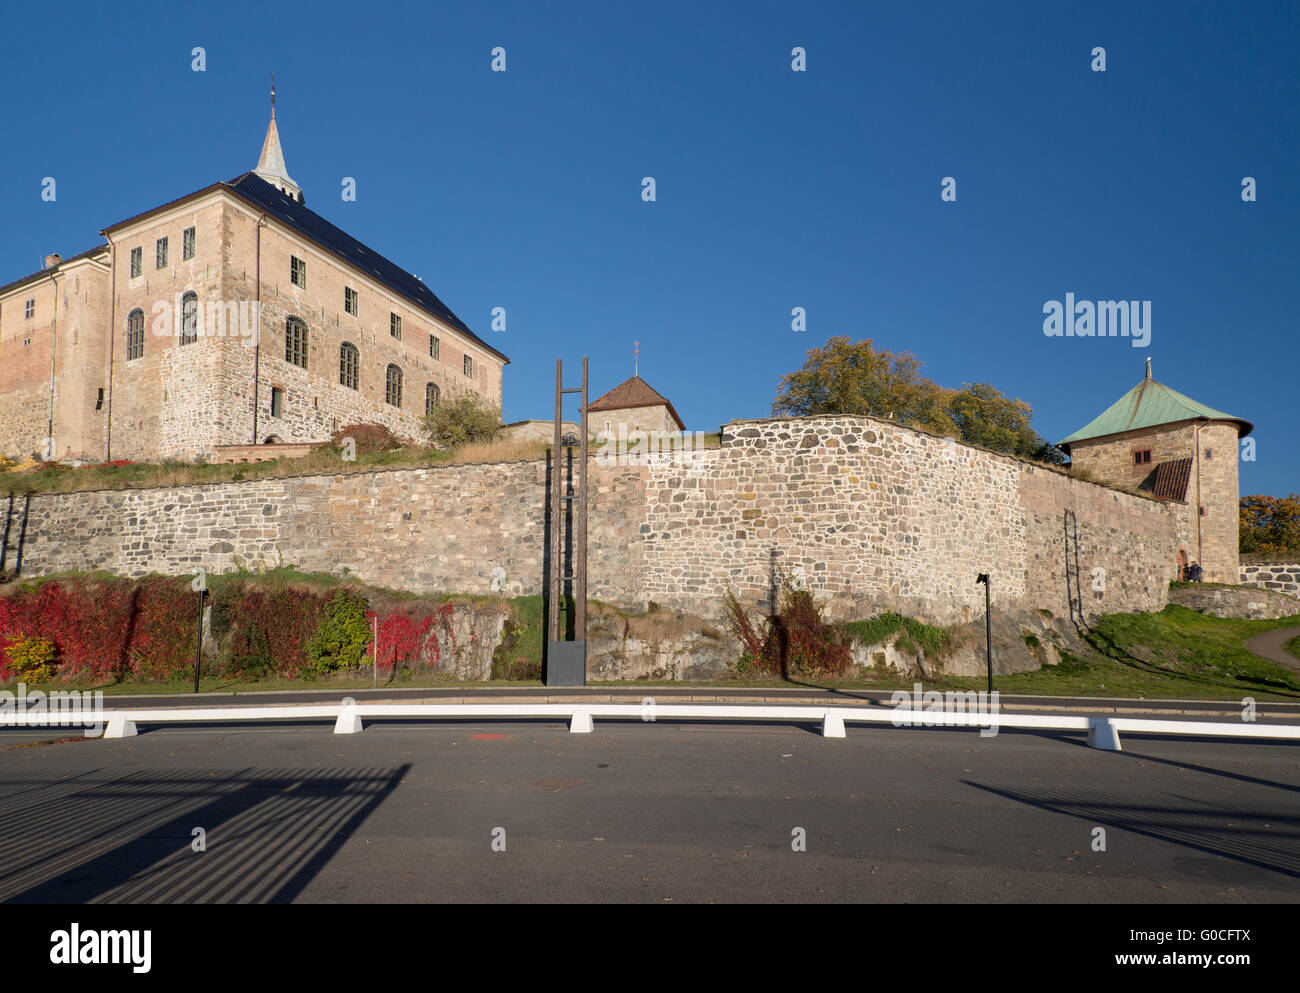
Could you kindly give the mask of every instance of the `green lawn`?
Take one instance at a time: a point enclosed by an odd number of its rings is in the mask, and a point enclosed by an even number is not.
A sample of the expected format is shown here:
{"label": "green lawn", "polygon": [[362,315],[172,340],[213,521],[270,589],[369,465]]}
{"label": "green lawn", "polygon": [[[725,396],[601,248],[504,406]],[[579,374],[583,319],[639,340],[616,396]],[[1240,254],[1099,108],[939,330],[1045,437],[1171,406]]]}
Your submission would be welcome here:
{"label": "green lawn", "polygon": [[1283,644],[1283,650],[1288,654],[1300,660],[1300,636],[1295,637]]}

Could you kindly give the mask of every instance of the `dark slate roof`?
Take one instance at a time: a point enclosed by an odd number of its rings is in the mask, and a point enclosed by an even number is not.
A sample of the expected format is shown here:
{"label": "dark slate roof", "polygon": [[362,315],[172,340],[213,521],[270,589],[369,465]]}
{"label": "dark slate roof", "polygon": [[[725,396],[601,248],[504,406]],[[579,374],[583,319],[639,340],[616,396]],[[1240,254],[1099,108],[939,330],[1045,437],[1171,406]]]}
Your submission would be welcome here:
{"label": "dark slate roof", "polygon": [[638,376],[634,376],[610,390],[588,405],[588,411],[605,411],[643,407],[666,406],[670,414],[681,430],[685,430],[685,426],[670,402]]}
{"label": "dark slate roof", "polygon": [[473,332],[420,280],[354,238],[250,171],[228,182],[218,183],[105,228],[106,233],[153,213],[220,188],[227,189],[367,274],[399,295],[458,330],[504,362],[509,363],[508,357],[485,342]]}
{"label": "dark slate roof", "polygon": [[1189,420],[1226,420],[1238,423],[1239,436],[1243,437],[1253,431],[1253,425],[1249,422],[1206,406],[1148,377],[1141,381],[1090,423],[1056,444],[1068,454],[1071,443],[1115,434]]}
{"label": "dark slate roof", "polygon": [[339,256],[392,290],[466,335],[487,350],[508,363],[508,358],[473,333],[423,282],[371,249],[253,173],[248,172],[225,185],[278,219]]}
{"label": "dark slate roof", "polygon": [[[34,281],[46,276],[51,270],[44,268],[35,272],[22,277],[0,287],[0,295],[27,282]],[[56,269],[72,261],[88,257],[107,250],[108,244],[102,244],[73,256],[61,260]]]}
{"label": "dark slate roof", "polygon": [[1189,456],[1159,463],[1156,467],[1152,487],[1153,496],[1157,499],[1185,501],[1190,478],[1193,459]]}

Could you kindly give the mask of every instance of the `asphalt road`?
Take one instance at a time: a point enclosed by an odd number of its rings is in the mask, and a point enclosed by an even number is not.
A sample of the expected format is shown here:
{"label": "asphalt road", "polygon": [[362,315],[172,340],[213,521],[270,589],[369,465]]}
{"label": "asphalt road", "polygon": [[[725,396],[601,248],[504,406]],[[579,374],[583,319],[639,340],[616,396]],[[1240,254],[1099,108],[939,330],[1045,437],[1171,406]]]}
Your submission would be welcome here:
{"label": "asphalt road", "polygon": [[[369,723],[362,735],[336,736],[322,726],[159,728],[129,739],[36,744],[50,732],[0,730],[0,899],[21,902],[220,902],[623,901],[1297,902],[1300,894],[1300,746],[1124,736],[1124,753],[1092,751],[1075,735],[1004,732],[987,740],[970,731],[851,728],[846,739],[822,739],[814,728],[600,721],[591,735],[570,735],[563,723]],[[194,828],[203,828],[207,851],[193,852]],[[791,850],[797,827],[806,835],[806,851]],[[1105,851],[1092,850],[1097,827],[1105,828]]]}
{"label": "asphalt road", "polygon": [[1294,670],[1300,670],[1300,661],[1285,651],[1283,646],[1290,640],[1300,635],[1300,627],[1290,627],[1270,631],[1248,640],[1244,645],[1247,650],[1263,658],[1277,663]]}

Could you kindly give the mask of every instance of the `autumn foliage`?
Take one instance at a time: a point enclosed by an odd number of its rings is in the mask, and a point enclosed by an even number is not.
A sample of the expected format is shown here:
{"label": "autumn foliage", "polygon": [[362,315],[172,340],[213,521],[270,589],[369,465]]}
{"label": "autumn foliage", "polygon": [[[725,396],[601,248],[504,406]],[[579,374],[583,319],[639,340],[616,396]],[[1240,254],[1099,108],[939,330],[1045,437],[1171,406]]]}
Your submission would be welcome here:
{"label": "autumn foliage", "polygon": [[1272,559],[1276,561],[1295,561],[1300,555],[1300,495],[1292,494],[1284,498],[1261,495],[1244,496],[1240,501],[1240,553],[1261,559]]}
{"label": "autumn foliage", "polygon": [[[307,678],[350,669],[368,671],[374,656],[373,630],[378,630],[378,667],[381,675],[391,674],[395,667],[428,672],[443,669],[447,652],[456,649],[452,604],[382,598],[372,605],[362,592],[348,588],[324,589],[301,585],[265,585],[252,578],[230,578],[214,587],[206,602],[210,609],[203,673],[245,679],[268,677]],[[98,579],[51,580],[29,587],[11,588],[0,596],[0,682],[22,677],[38,641],[53,646],[52,673],[54,680],[100,683],[128,681],[164,681],[192,676],[197,646],[198,600],[187,577],[150,576],[138,580]]]}

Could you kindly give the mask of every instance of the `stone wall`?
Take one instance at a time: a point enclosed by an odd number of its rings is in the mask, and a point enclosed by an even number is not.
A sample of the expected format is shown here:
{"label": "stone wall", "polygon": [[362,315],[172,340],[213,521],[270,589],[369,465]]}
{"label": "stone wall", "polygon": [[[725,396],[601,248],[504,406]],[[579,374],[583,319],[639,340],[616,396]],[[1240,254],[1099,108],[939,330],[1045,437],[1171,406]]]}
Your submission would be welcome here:
{"label": "stone wall", "polygon": [[[946,625],[983,615],[983,590],[974,581],[979,572],[992,574],[994,603],[1005,612],[1045,610],[1067,617],[1067,547],[1072,591],[1082,579],[1085,612],[1159,610],[1166,604],[1177,530],[1175,507],[1078,480],[1040,466],[862,416],[732,422],[724,430],[722,446],[680,457],[656,454],[631,465],[592,466],[589,518],[589,595],[612,604],[643,608],[649,601],[717,618],[728,587],[749,607],[766,602],[776,572],[801,576],[837,618],[864,617],[889,609]],[[540,461],[289,477],[149,490],[104,491],[32,497],[23,575],[98,568],[129,576],[287,563],[417,592],[537,594],[545,587],[548,466]],[[1063,527],[1067,510],[1077,516],[1077,539]]]}
{"label": "stone wall", "polygon": [[1271,590],[1295,596],[1300,595],[1300,562],[1287,564],[1250,564],[1240,566],[1239,580],[1240,584]]}

